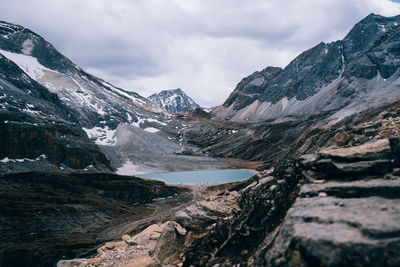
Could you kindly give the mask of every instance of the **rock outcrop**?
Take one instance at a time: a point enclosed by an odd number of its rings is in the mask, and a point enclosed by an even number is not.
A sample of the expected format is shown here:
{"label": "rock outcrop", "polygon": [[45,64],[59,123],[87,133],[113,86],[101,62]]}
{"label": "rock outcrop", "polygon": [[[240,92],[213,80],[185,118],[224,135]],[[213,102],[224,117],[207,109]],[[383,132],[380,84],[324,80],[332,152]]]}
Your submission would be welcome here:
{"label": "rock outcrop", "polygon": [[[270,248],[257,263],[261,265],[276,266],[293,266],[297,265],[308,266],[365,266],[369,265],[390,266],[396,266],[400,264],[400,257],[397,251],[400,247],[400,208],[400,181],[398,165],[393,164],[393,155],[398,156],[397,145],[398,138],[393,138],[390,147],[388,139],[382,139],[362,145],[353,147],[324,150],[320,151],[316,157],[307,161],[303,159],[301,163],[306,172],[305,176],[308,182],[301,187],[298,199],[289,210],[279,231]],[[345,161],[340,169],[327,167],[319,161],[326,159]],[[384,166],[371,169],[371,164],[360,164],[360,162],[378,162],[385,162]]]}
{"label": "rock outcrop", "polygon": [[226,219],[230,217],[233,213],[240,210],[238,203],[240,197],[237,191],[232,191],[225,194],[221,196],[214,196],[208,197],[204,200],[198,202],[180,211],[175,214],[175,220],[181,225],[188,230],[198,232],[210,225],[219,221],[222,219]]}

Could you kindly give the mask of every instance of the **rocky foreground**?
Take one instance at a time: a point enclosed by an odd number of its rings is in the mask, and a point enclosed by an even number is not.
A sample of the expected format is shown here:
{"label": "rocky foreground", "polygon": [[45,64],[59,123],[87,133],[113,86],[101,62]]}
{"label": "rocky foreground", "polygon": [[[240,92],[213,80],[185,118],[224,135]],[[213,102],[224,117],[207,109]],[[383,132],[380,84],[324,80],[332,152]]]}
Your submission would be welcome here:
{"label": "rocky foreground", "polygon": [[305,155],[293,165],[281,169],[262,171],[260,177],[255,177],[239,186],[210,191],[192,205],[176,212],[172,220],[152,225],[136,235],[123,235],[119,241],[107,243],[99,248],[96,257],[84,259],[66,260],[58,262],[59,266],[206,266],[400,266],[400,256],[398,252],[400,248],[400,139],[394,137],[368,141],[361,145],[342,148],[321,149],[318,153]]}

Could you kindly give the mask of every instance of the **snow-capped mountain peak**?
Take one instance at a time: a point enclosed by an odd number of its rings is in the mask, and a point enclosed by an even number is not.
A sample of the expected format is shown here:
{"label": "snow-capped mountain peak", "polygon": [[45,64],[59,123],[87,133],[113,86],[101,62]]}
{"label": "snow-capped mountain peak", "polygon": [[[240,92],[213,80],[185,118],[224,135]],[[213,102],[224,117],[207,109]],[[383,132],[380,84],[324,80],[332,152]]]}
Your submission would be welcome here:
{"label": "snow-capped mountain peak", "polygon": [[170,113],[178,113],[176,112],[191,110],[200,107],[193,99],[188,96],[179,88],[175,89],[164,90],[159,93],[152,94],[148,99],[158,104],[160,108]]}

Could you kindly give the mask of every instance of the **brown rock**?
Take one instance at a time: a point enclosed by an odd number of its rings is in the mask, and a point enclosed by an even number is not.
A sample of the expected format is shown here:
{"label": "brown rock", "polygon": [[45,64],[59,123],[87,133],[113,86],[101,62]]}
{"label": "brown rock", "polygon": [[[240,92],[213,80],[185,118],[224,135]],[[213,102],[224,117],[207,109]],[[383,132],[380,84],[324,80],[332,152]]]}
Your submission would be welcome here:
{"label": "brown rock", "polygon": [[130,240],[131,238],[131,236],[127,235],[123,235],[122,238],[123,241]]}
{"label": "brown rock", "polygon": [[96,258],[92,258],[88,260],[87,265],[99,265],[103,260],[103,258],[98,257]]}
{"label": "brown rock", "polygon": [[126,267],[157,267],[161,265],[154,259],[150,257],[145,257],[143,258],[138,259],[133,262],[132,262],[128,264],[124,266]]}
{"label": "brown rock", "polygon": [[107,242],[105,245],[106,248],[109,249],[113,249],[115,246],[115,242]]}
{"label": "brown rock", "polygon": [[155,240],[150,238],[154,237],[155,239],[155,235],[159,234],[160,236],[164,228],[162,225],[154,224],[132,237],[133,242],[137,243],[135,244],[143,245],[148,243],[150,239],[151,240]]}
{"label": "brown rock", "polygon": [[127,247],[127,243],[126,245],[125,241],[117,241],[119,242],[115,242],[114,247],[116,248]]}

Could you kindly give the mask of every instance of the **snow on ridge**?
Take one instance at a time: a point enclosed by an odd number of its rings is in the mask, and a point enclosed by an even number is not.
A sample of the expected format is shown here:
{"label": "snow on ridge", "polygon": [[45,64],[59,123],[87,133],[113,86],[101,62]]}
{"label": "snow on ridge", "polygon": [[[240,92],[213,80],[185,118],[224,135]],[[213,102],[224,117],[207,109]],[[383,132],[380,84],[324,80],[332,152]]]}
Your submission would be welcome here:
{"label": "snow on ridge", "polygon": [[103,85],[115,92],[121,95],[126,97],[134,102],[142,104],[146,104],[147,103],[143,100],[135,97],[113,86],[105,82],[101,82]]}
{"label": "snow on ridge", "polygon": [[[72,80],[82,91],[87,93],[87,95],[81,94],[80,95],[81,98],[85,101],[85,105],[88,106],[92,107],[99,115],[103,116],[107,114],[102,107],[100,107],[98,102],[93,103],[91,95],[80,83],[73,78],[71,77]],[[82,104],[83,106],[83,103]]]}
{"label": "snow on ridge", "polygon": [[151,118],[147,118],[146,121],[150,122],[154,122],[159,124],[162,125],[167,126],[167,124],[158,120]]}
{"label": "snow on ridge", "polygon": [[42,65],[38,62],[37,58],[36,58],[32,56],[14,53],[3,50],[0,49],[0,53],[2,54],[17,65],[27,74],[33,79],[37,81],[38,81],[38,79],[42,78],[45,73],[44,72],[45,70],[54,72],[58,73],[57,72]]}
{"label": "snow on ridge", "polygon": [[41,155],[34,159],[25,158],[23,159],[11,159],[7,157],[6,157],[1,160],[0,159],[0,163],[16,162],[20,163],[26,161],[33,162],[38,161],[42,159],[46,159],[47,158],[45,154],[41,154]]}

